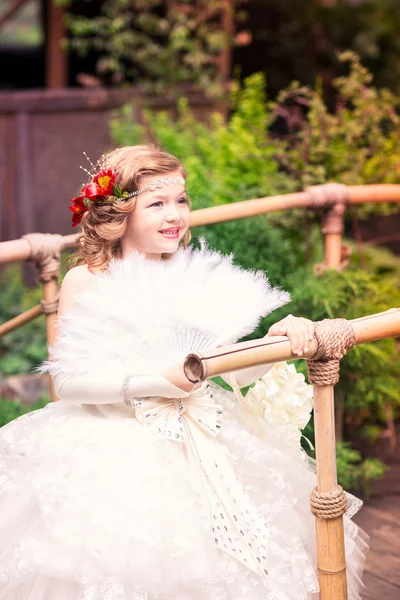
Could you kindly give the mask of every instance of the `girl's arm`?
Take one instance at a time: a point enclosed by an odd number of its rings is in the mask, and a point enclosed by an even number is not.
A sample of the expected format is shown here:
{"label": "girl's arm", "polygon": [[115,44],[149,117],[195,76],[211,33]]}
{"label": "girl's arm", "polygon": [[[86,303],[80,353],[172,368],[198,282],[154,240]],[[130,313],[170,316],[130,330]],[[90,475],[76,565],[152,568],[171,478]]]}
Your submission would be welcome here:
{"label": "girl's arm", "polygon": [[72,404],[111,404],[124,402],[129,404],[129,399],[139,397],[160,396],[166,398],[186,398],[190,392],[177,387],[161,374],[133,376],[110,372],[111,373],[91,373],[74,376],[69,374],[59,373],[53,376],[54,389],[59,400],[67,401]]}

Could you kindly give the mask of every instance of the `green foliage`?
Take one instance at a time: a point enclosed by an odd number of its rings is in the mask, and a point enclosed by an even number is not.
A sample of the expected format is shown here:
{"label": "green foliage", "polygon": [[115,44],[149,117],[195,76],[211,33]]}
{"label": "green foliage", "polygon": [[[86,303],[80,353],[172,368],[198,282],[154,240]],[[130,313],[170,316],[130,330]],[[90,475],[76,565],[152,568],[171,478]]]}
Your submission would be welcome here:
{"label": "green foliage", "polygon": [[[360,452],[352,447],[350,442],[336,441],[336,461],[338,482],[345,490],[361,491],[364,496],[369,496],[371,487],[371,483],[375,480],[381,479],[388,468],[381,460],[368,457],[363,459]],[[302,438],[302,447],[311,458],[315,460],[314,422],[311,418],[303,432],[303,436],[310,442],[314,450],[310,449],[310,444]]]}
{"label": "green foliage", "polygon": [[348,442],[338,442],[336,445],[336,454],[338,478],[338,482],[345,490],[357,490],[361,489],[366,496],[370,496],[371,484],[374,480],[381,479],[388,468],[379,459],[373,458],[367,458],[363,460],[360,453],[356,450],[352,448]]}
{"label": "green foliage", "polygon": [[[315,81],[322,77],[327,87],[342,68],[336,57],[342,49],[349,49],[360,55],[363,63],[373,72],[379,87],[385,86],[390,88],[397,94],[400,90],[400,41],[398,33],[400,26],[400,14],[398,0],[306,0],[287,0],[280,2],[273,0],[262,0],[258,5],[262,6],[259,12],[265,18],[251,18],[251,32],[256,46],[251,48],[252,68],[256,70],[265,70],[270,88],[274,94],[294,79],[299,80],[302,84],[315,85]],[[253,17],[251,6],[248,10]]]}
{"label": "green foliage", "polygon": [[[205,7],[189,0],[179,0],[173,3],[167,3],[162,0],[104,0],[98,16],[74,15],[71,10],[67,16],[66,22],[72,37],[69,42],[69,48],[83,57],[93,50],[98,56],[97,73],[105,82],[116,84],[129,80],[140,81],[141,87],[153,93],[173,92],[175,85],[181,83],[195,83],[209,95],[215,97],[222,94],[221,79],[217,64],[226,46],[234,43],[221,28],[220,22],[224,8],[222,0],[214,0]],[[236,22],[242,21],[246,16],[243,10],[236,9],[235,2],[231,6]]]}
{"label": "green foliage", "polygon": [[[323,90],[304,87],[295,82],[279,94],[275,108],[276,119],[286,114],[291,115],[297,110],[303,115],[292,124],[286,119],[289,133],[277,142],[279,149],[276,155],[283,169],[297,180],[297,189],[301,190],[309,186],[333,181],[351,185],[379,183],[400,183],[398,157],[400,150],[400,101],[396,95],[385,89],[379,90],[371,84],[372,76],[360,63],[359,58],[351,52],[344,52],[340,57],[342,62],[350,66],[350,74],[335,79],[333,83],[336,94],[336,106],[332,113],[323,100]],[[392,205],[367,204],[354,209],[357,215],[364,217],[372,213],[388,214],[398,209]]]}
{"label": "green foliage", "polygon": [[[0,337],[0,377],[21,373],[31,373],[32,369],[46,359],[47,353],[45,318],[41,315],[32,321]],[[0,322],[4,323],[25,311],[39,304],[43,296],[42,286],[38,284],[33,288],[27,287],[24,282],[22,264],[12,264],[0,270]],[[66,272],[66,255],[62,257],[61,274],[61,280]]]}
{"label": "green foliage", "polygon": [[[0,338],[0,376],[6,376],[18,373],[30,372],[34,366],[46,358],[46,335],[44,317],[40,317]],[[33,289],[26,288],[23,281],[23,272],[20,265],[12,265],[0,271],[0,321],[5,322],[39,303],[42,297],[42,288],[38,286]]]}
{"label": "green foliage", "polygon": [[[386,86],[398,94],[400,77],[400,45],[398,33],[400,26],[400,13],[397,0],[330,1],[312,0],[287,0],[281,3],[274,0],[261,0],[256,7],[240,2],[235,2],[236,30],[248,15],[238,7],[244,6],[253,18],[245,26],[254,42],[251,52],[252,63],[249,68],[238,52],[233,55],[244,65],[243,69],[265,70],[273,95],[294,79],[314,87],[316,79],[322,78],[328,87],[342,68],[336,54],[343,49],[349,49],[357,53],[375,76],[379,87]],[[147,79],[157,85],[177,80],[183,75],[187,82],[198,76],[203,88],[216,81],[211,74],[215,67],[215,58],[224,42],[220,18],[221,0],[199,4],[189,0],[169,3],[158,0],[111,0],[101,3],[87,0],[83,3],[75,3],[70,0],[53,0],[58,4],[69,5],[68,21],[72,40],[68,46],[77,53],[99,52],[98,70],[104,79],[107,75],[115,84],[128,77],[130,71],[137,73],[137,79]],[[79,4],[83,6],[86,17],[74,14]],[[229,45],[237,44],[236,40],[228,40]],[[95,12],[97,3],[103,9]],[[258,18],[258,11],[267,17]],[[168,9],[174,4],[177,10]]]}
{"label": "green foliage", "polygon": [[49,401],[47,398],[43,398],[36,403],[29,405],[24,405],[19,401],[10,400],[2,398],[0,398],[0,427],[4,426],[11,421],[29,412],[43,408]]}

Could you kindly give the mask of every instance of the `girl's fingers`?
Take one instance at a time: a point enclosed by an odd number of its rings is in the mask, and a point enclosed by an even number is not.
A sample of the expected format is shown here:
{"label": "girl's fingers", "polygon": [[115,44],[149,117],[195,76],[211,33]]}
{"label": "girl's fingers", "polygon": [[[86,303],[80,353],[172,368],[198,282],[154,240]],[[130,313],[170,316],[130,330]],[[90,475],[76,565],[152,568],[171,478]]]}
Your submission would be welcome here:
{"label": "girl's fingers", "polygon": [[291,348],[293,353],[298,354],[301,350],[301,340],[299,335],[297,331],[293,330],[288,334],[291,344]]}
{"label": "girl's fingers", "polygon": [[304,354],[303,353],[308,351],[309,336],[308,329],[304,329],[304,327],[301,327],[296,330],[291,330],[288,334],[289,340],[290,338],[291,344],[292,352],[300,356]]}
{"label": "girl's fingers", "polygon": [[300,350],[302,350],[303,354],[306,350],[306,348],[308,349],[307,343],[308,343],[307,339],[308,335],[308,331],[306,327],[302,324],[301,323],[300,340]]}
{"label": "girl's fingers", "polygon": [[309,347],[310,341],[314,339],[314,323],[308,319],[302,318],[297,318],[290,315],[280,322],[276,323],[269,328],[268,335],[285,335],[289,338],[291,345],[292,353],[301,356],[308,351]]}
{"label": "girl's fingers", "polygon": [[276,323],[270,327],[268,331],[268,335],[274,336],[275,335],[286,335],[287,333],[287,327],[282,324],[278,323]]}
{"label": "girl's fingers", "polygon": [[308,350],[308,340],[309,336],[308,333],[308,329],[307,327],[304,331],[303,336],[303,346],[304,352],[307,352]]}

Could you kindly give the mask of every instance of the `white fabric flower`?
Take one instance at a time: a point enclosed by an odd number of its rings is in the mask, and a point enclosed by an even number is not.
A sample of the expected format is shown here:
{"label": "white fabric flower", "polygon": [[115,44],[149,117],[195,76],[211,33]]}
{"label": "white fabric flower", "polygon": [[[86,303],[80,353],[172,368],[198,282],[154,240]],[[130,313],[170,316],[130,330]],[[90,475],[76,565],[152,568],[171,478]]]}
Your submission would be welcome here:
{"label": "white fabric flower", "polygon": [[289,443],[298,447],[300,443],[301,431],[308,424],[313,406],[313,390],[312,385],[306,383],[304,375],[297,372],[294,365],[282,362],[276,364],[265,376],[258,380],[254,387],[249,389],[246,399],[249,409],[256,415],[260,417],[273,429],[274,433],[284,436]]}

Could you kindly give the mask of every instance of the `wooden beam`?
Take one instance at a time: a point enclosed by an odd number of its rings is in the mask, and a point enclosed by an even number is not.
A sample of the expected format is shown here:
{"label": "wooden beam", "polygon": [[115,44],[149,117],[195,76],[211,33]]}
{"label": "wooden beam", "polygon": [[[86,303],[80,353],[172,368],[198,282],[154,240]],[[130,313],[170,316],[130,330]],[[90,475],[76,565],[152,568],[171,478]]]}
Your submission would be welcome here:
{"label": "wooden beam", "polygon": [[55,5],[53,0],[48,0],[47,15],[46,48],[46,88],[65,88],[68,84],[68,60],[66,52],[61,48],[61,42],[65,35],[64,19],[65,11],[64,7]]}

